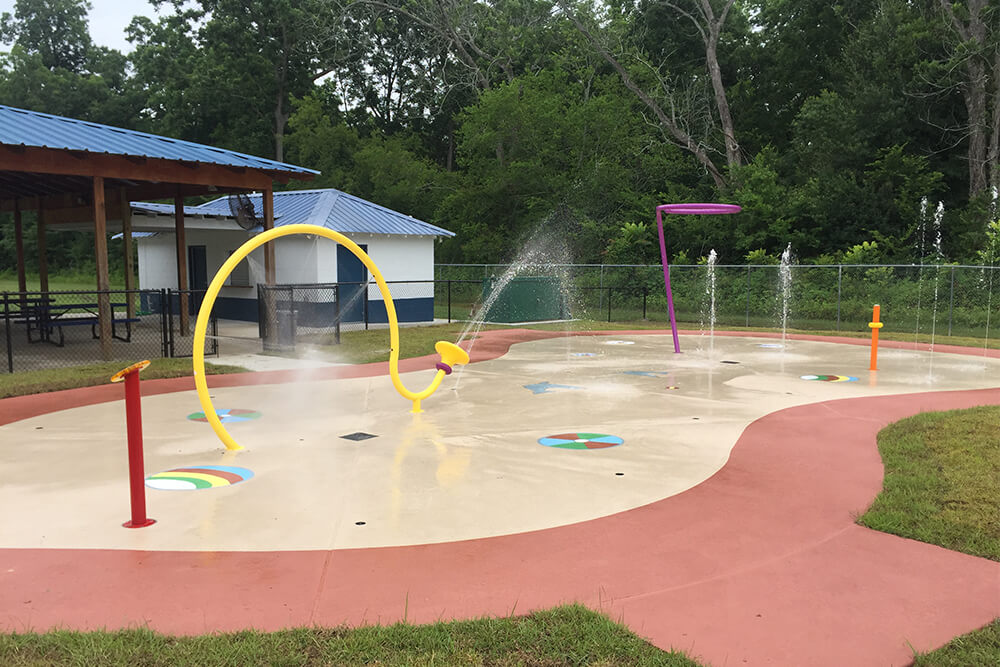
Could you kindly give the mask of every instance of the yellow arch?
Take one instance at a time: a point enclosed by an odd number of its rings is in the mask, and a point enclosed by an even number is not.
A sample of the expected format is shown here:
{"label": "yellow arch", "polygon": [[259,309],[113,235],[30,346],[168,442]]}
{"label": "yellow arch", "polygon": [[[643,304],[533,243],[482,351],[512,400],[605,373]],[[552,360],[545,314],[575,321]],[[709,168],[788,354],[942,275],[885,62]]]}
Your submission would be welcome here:
{"label": "yellow arch", "polygon": [[[216,434],[229,450],[243,449],[227,431],[216,413],[208,391],[204,362],[204,347],[209,317],[219,292],[225,281],[238,264],[255,249],[276,238],[299,234],[314,234],[334,241],[341,244],[359,258],[375,279],[385,303],[390,333],[390,375],[394,386],[401,395],[413,402],[413,413],[421,412],[420,402],[435,391],[448,371],[439,368],[429,386],[421,392],[411,392],[403,384],[398,374],[399,336],[397,316],[389,289],[380,271],[368,255],[356,244],[344,235],[324,227],[306,224],[293,224],[270,229],[248,240],[227,259],[209,285],[199,310],[194,333],[193,348],[193,369],[198,397],[206,417]],[[434,347],[441,356],[442,362],[450,368],[455,365],[468,363],[469,359],[466,351],[447,341],[438,341]]]}

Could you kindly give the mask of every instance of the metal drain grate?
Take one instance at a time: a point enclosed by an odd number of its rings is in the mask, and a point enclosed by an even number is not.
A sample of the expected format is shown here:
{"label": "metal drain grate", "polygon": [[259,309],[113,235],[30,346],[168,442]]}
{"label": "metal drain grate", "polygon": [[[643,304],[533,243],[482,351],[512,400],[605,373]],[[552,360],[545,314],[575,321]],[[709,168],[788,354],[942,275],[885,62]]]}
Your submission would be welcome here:
{"label": "metal drain grate", "polygon": [[355,441],[361,441],[377,437],[379,436],[363,432],[356,432],[339,437],[350,440]]}

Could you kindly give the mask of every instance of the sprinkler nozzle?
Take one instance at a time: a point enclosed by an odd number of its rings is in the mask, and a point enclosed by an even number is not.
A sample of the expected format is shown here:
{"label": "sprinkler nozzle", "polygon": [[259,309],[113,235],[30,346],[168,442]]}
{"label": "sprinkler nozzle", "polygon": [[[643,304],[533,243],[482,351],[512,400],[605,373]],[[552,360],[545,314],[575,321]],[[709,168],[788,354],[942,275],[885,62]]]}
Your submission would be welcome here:
{"label": "sprinkler nozzle", "polygon": [[[447,341],[438,341],[435,345],[435,350],[441,357],[441,362],[438,366],[439,370],[444,370],[446,374],[450,374],[452,368],[456,365],[468,364],[470,360],[468,352],[457,345]],[[447,366],[447,369],[441,368],[441,364]]]}

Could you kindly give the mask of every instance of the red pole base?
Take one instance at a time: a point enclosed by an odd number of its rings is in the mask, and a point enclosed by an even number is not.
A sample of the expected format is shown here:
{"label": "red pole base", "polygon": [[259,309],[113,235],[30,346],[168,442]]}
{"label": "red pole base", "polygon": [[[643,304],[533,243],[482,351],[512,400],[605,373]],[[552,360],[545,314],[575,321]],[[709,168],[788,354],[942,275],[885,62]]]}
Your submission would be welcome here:
{"label": "red pole base", "polygon": [[143,522],[135,523],[131,520],[124,522],[121,526],[128,528],[140,528],[149,526],[157,522],[155,519],[147,518]]}

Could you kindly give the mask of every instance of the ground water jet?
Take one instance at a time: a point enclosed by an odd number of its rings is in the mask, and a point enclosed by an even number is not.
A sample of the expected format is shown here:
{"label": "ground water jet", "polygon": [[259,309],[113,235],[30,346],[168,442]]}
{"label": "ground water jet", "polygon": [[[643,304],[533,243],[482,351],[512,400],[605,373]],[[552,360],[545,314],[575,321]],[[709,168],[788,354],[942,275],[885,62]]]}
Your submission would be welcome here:
{"label": "ground water jet", "polygon": [[716,321],[716,273],[717,253],[713,248],[709,253],[706,264],[706,272],[705,291],[702,314],[702,335],[704,335],[706,319],[708,324],[709,338],[709,355],[711,359],[714,352],[714,332]]}
{"label": "ground water jet", "polygon": [[[568,281],[569,252],[565,234],[560,233],[557,227],[561,217],[556,211],[549,215],[532,231],[516,256],[499,277],[493,275],[488,293],[483,296],[472,317],[461,331],[456,344],[460,345],[467,340],[466,350],[471,354],[483,325],[489,320],[491,312],[504,292],[516,278],[532,274],[555,275],[558,281],[564,319],[570,317],[569,310],[570,305]],[[464,371],[464,366],[457,372],[454,390],[458,391]]]}
{"label": "ground water jet", "polygon": [[931,360],[931,368],[933,368],[933,358],[936,330],[936,321],[939,291],[939,282],[940,266],[944,259],[944,255],[942,249],[942,238],[941,223],[943,219],[944,211],[944,207],[943,203],[939,201],[934,215],[933,224],[934,238],[932,242],[934,253],[935,274],[934,275],[934,295],[932,317],[932,326],[930,346]]}
{"label": "ground water jet", "polygon": [[789,317],[792,282],[792,265],[793,261],[792,250],[792,245],[790,241],[781,256],[779,266],[779,288],[778,292],[779,298],[778,304],[782,333],[782,348],[784,352],[786,345],[787,328]]}

